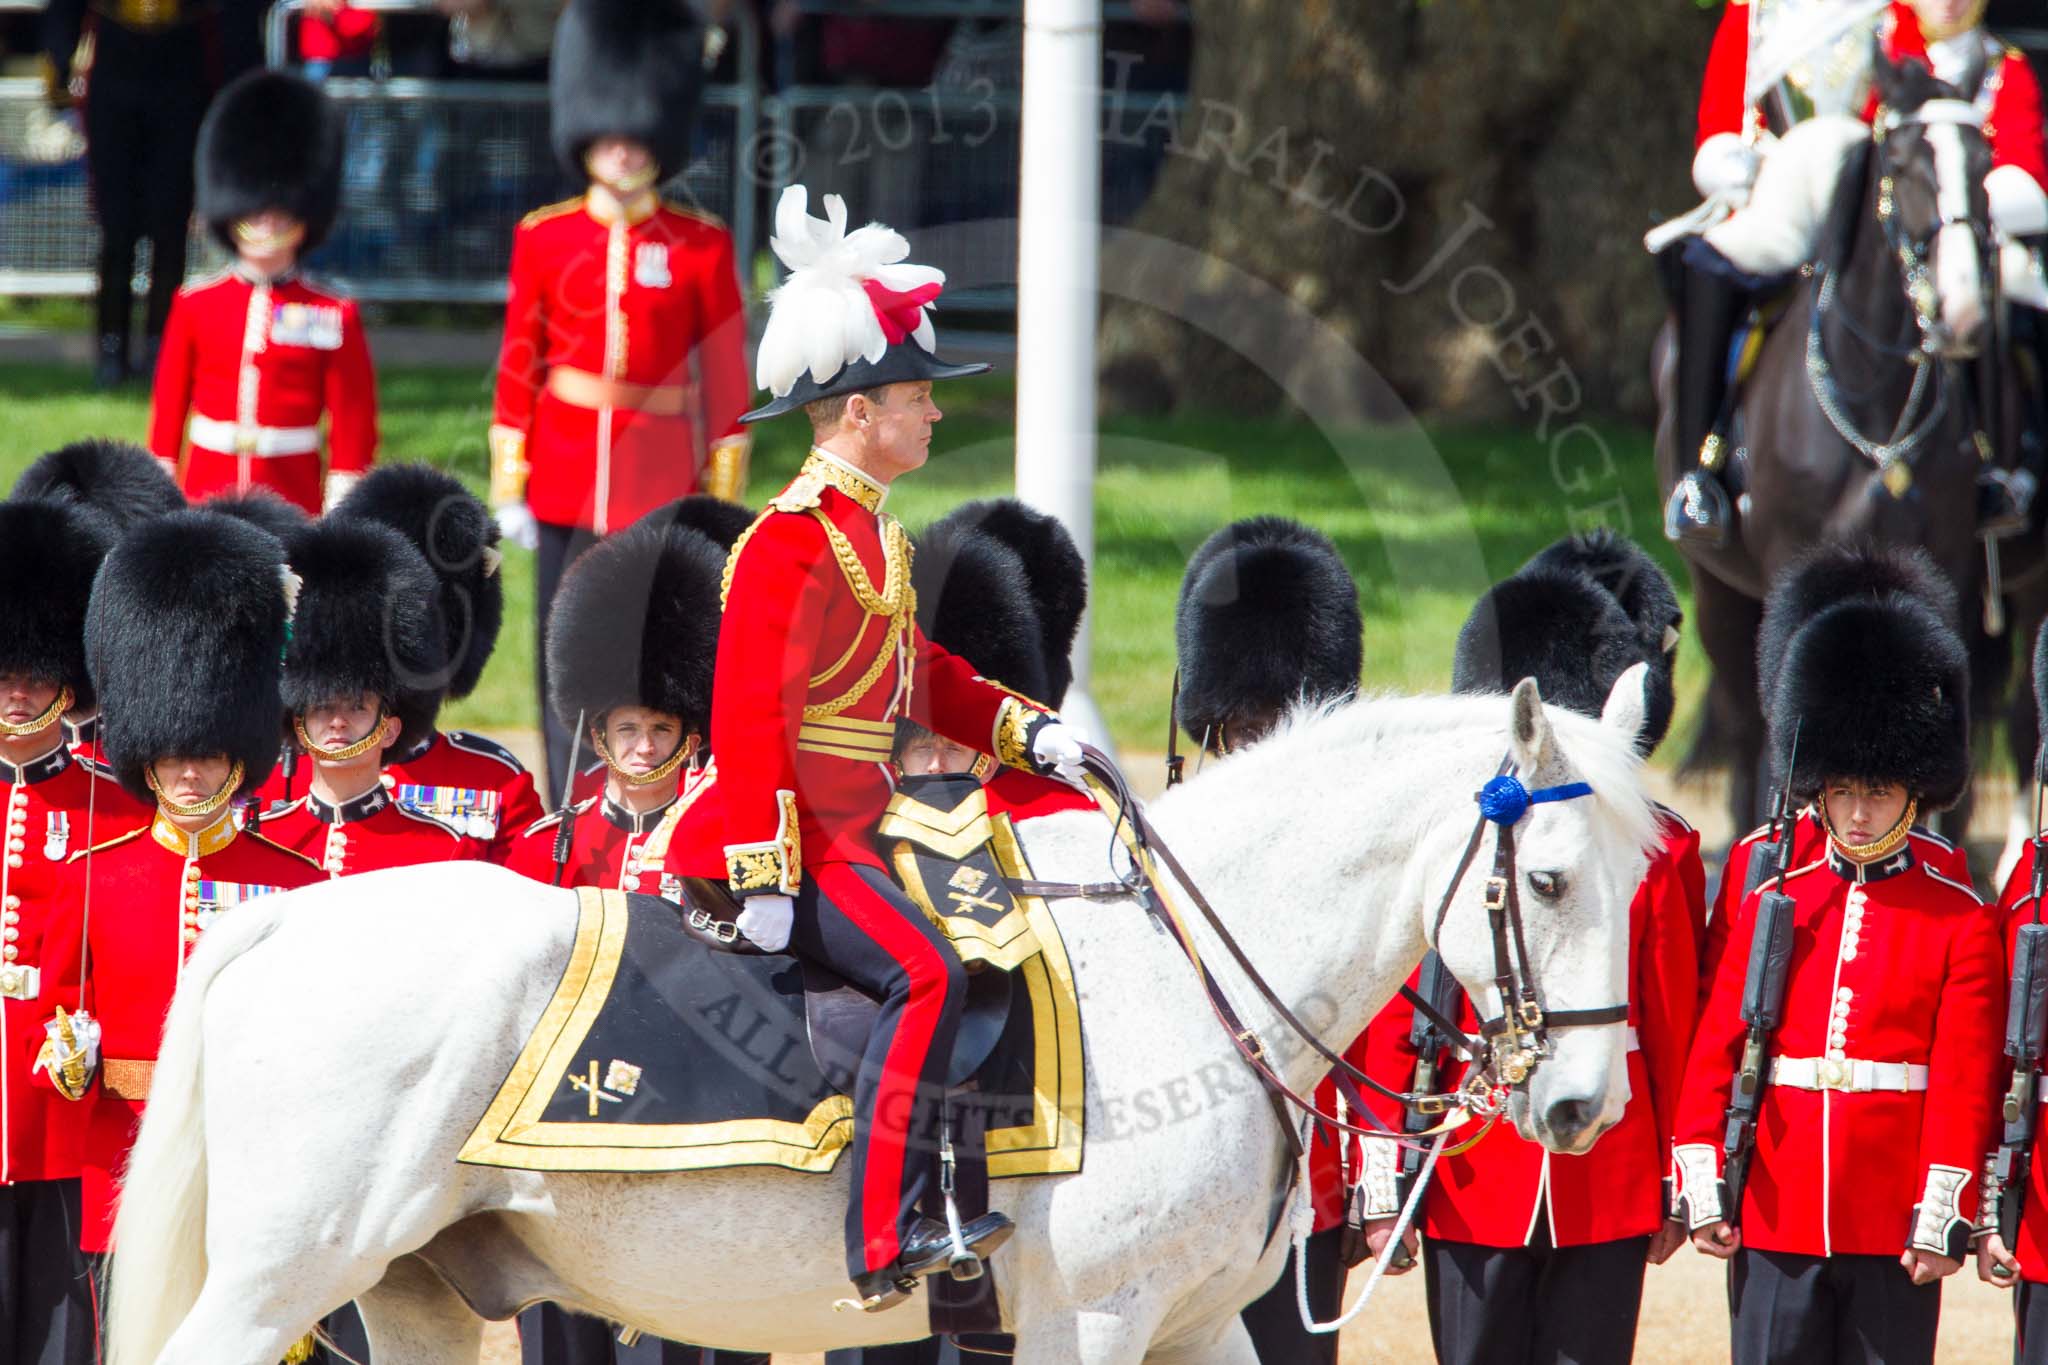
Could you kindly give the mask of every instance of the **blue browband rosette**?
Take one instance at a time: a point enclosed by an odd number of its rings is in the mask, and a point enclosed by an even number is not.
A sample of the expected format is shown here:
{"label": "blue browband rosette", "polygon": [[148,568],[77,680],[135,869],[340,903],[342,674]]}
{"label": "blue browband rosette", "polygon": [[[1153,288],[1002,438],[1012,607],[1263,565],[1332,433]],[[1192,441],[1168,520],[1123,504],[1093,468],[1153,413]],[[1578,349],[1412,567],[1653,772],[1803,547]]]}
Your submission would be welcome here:
{"label": "blue browband rosette", "polygon": [[1482,815],[1487,820],[1502,826],[1511,826],[1519,822],[1532,804],[1561,801],[1591,795],[1592,789],[1588,783],[1578,782],[1531,790],[1512,774],[1502,774],[1489,780],[1475,797]]}

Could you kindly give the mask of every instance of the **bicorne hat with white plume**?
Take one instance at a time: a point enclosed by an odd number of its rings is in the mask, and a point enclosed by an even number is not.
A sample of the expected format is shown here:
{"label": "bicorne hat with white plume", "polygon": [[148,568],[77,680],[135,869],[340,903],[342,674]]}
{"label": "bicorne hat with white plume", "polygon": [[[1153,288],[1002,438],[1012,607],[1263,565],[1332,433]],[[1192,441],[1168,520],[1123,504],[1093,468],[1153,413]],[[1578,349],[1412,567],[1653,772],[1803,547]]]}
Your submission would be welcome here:
{"label": "bicorne hat with white plume", "polygon": [[749,422],[779,415],[818,400],[893,384],[959,377],[988,371],[988,364],[946,364],[934,356],[935,334],[928,311],[945,285],[942,270],[905,262],[910,246],[899,232],[875,222],[848,233],[846,204],[838,195],[824,195],[825,219],[810,217],[806,188],[790,185],[779,198],[770,245],[790,274],[770,295],[770,315],[757,353],[756,380],[773,398],[740,419]]}

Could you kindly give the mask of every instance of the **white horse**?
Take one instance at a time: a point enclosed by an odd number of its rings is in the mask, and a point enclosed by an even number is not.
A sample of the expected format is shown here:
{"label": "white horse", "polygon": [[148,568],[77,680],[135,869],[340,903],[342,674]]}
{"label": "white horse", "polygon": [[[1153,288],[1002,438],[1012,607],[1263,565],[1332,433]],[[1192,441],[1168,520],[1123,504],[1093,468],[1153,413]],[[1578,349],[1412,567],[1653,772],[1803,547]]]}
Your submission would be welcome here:
{"label": "white horse", "polygon": [[[325,1312],[358,1299],[377,1360],[411,1365],[474,1365],[483,1323],[545,1298],[670,1338],[735,1348],[802,1352],[925,1336],[923,1298],[878,1315],[833,1310],[847,1292],[839,1242],[847,1179],[763,1167],[653,1176],[538,1173],[461,1165],[454,1160],[562,976],[576,923],[573,896],[486,866],[442,864],[333,882],[237,911],[208,934],[177,992],[115,1229],[110,1365],[270,1365]],[[1474,794],[1510,755],[1530,789],[1584,780],[1594,796],[1535,806],[1515,831],[1530,968],[1550,1008],[1605,1007],[1625,999],[1627,910],[1654,826],[1632,745],[1644,706],[1640,666],[1619,681],[1600,722],[1543,706],[1531,680],[1508,697],[1366,700],[1296,715],[1279,732],[1156,803],[1154,822],[1276,991],[1338,1047],[1353,1038],[1417,963],[1476,817]],[[996,1263],[1022,1365],[1252,1364],[1237,1310],[1271,1285],[1285,1256],[1284,1143],[1266,1099],[1217,1026],[1187,960],[1133,902],[1064,902],[1054,907],[1083,1003],[1087,1156],[1079,1174],[996,1182],[993,1201],[1019,1229]],[[1562,1030],[1511,1110],[1518,1128],[1555,1152],[1582,1152],[1621,1115],[1627,1096],[1623,1027]],[[1476,999],[1499,1011],[1482,888],[1492,851],[1489,835],[1434,944]],[[1022,833],[1035,876],[1081,882],[1104,880],[1110,833],[1099,816],[1072,814],[1031,821]],[[1327,1064],[1284,1040],[1206,929],[1194,927],[1202,952],[1302,1094]]]}

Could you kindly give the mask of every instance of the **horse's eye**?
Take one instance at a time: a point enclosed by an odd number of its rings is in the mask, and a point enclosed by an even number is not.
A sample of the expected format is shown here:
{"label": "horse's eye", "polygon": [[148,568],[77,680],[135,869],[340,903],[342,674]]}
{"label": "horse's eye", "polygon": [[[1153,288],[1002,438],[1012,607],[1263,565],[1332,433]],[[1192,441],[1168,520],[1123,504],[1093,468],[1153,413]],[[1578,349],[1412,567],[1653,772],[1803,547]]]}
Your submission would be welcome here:
{"label": "horse's eye", "polygon": [[1540,898],[1546,900],[1556,900],[1563,894],[1565,877],[1561,873],[1544,871],[1534,871],[1529,874],[1528,879],[1532,891]]}

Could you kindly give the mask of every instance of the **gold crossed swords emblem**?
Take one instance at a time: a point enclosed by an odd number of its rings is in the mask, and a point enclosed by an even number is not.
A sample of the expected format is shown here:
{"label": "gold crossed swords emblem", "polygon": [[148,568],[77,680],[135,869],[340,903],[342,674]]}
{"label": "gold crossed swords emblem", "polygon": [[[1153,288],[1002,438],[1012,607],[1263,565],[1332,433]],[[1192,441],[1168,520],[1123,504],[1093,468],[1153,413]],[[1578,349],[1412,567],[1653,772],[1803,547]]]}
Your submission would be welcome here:
{"label": "gold crossed swords emblem", "polygon": [[990,880],[986,874],[970,866],[960,865],[948,881],[948,899],[966,909],[981,909],[999,915],[1006,911],[1007,907],[983,893]]}
{"label": "gold crossed swords emblem", "polygon": [[599,1061],[593,1058],[588,1064],[587,1076],[568,1072],[564,1078],[572,1088],[587,1095],[589,1117],[598,1117],[601,1103],[619,1103],[636,1093],[642,1074],[642,1068],[619,1059],[612,1060],[600,1083]]}

